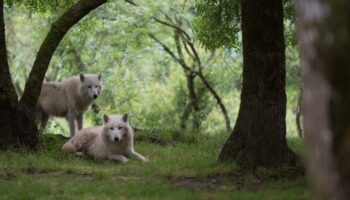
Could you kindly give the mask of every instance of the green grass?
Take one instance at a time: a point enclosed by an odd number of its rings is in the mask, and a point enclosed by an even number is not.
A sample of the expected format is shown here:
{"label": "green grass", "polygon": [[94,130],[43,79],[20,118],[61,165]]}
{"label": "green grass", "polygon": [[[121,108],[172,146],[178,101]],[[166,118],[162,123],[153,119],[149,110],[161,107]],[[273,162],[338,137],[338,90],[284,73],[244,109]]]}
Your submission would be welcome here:
{"label": "green grass", "polygon": [[[124,164],[119,164],[107,161],[96,161],[86,158],[80,158],[73,155],[62,153],[60,147],[63,141],[54,137],[46,137],[44,145],[41,150],[33,153],[8,151],[0,154],[0,199],[108,199],[260,199],[309,199],[309,193],[304,176],[291,180],[284,178],[278,180],[268,179],[258,182],[250,182],[237,172],[237,168],[234,163],[220,164],[216,162],[219,151],[225,139],[224,135],[215,137],[207,136],[197,136],[195,142],[192,136],[189,143],[184,142],[163,146],[146,142],[137,142],[134,149],[149,158],[150,162],[144,164],[134,159]],[[300,142],[294,139],[291,143],[295,149],[300,149]]]}

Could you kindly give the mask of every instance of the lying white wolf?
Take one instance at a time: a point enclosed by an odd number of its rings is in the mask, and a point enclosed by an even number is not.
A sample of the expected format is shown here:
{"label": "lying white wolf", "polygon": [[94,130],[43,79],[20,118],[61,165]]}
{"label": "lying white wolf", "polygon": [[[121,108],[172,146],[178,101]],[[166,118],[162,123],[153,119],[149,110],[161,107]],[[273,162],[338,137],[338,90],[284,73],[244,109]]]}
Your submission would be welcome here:
{"label": "lying white wolf", "polygon": [[110,116],[104,115],[103,117],[104,125],[89,128],[85,128],[81,130],[73,137],[69,141],[63,145],[62,150],[73,153],[80,156],[86,154],[100,160],[109,160],[116,161],[124,163],[127,162],[129,157],[135,156],[143,162],[149,161],[144,157],[135,151],[133,146],[134,140],[133,135],[133,131],[128,122],[128,114],[121,115],[114,115]]}
{"label": "lying white wolf", "polygon": [[45,128],[47,122],[50,115],[61,117],[66,117],[69,124],[70,134],[71,137],[79,130],[83,127],[83,113],[88,107],[100,94],[102,89],[101,76],[93,74],[80,74],[80,76],[74,76],[62,82],[45,82],[42,87],[41,90],[37,105],[37,117],[40,121],[40,129]]}

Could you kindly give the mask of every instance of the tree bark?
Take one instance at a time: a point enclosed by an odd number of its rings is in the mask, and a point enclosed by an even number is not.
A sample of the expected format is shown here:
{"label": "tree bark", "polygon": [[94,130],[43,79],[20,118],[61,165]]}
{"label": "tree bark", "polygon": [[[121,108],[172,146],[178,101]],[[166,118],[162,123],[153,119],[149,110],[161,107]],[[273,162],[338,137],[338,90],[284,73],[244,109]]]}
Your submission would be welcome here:
{"label": "tree bark", "polygon": [[243,52],[244,61],[243,68],[243,84],[241,96],[241,102],[238,117],[233,130],[222,150],[219,156],[219,161],[223,161],[236,160],[237,163],[242,166],[255,168],[256,166],[277,167],[282,164],[294,165],[296,161],[296,156],[288,147],[286,140],[286,124],[285,120],[286,114],[285,69],[285,49],[283,29],[283,11],[282,0],[260,1],[262,0],[242,0],[241,10],[242,22]]}
{"label": "tree bark", "polygon": [[301,122],[302,104],[301,106],[302,102],[302,89],[300,89],[300,92],[297,105],[296,112],[296,125],[298,133],[299,138],[302,139],[303,137],[303,132]]}
{"label": "tree bark", "polygon": [[348,199],[350,195],[350,103],[350,60],[349,56],[350,48],[350,2],[347,0],[306,0],[298,2],[297,11],[299,22],[299,39],[301,50],[304,90],[303,94],[304,128],[304,133],[306,148],[306,156],[308,173],[314,193],[315,199]]}
{"label": "tree bark", "polygon": [[185,72],[187,89],[189,94],[188,95],[188,101],[184,111],[181,117],[180,122],[181,129],[186,129],[187,127],[187,122],[191,114],[192,114],[192,129],[197,130],[200,128],[201,123],[199,117],[198,117],[200,109],[198,104],[199,102],[199,98],[197,94],[196,95],[195,83],[195,79],[196,75],[193,73],[186,71]]}
{"label": "tree bark", "polygon": [[4,13],[3,10],[3,0],[1,0],[0,3],[0,81],[0,110],[1,108],[0,117],[0,125],[1,129],[0,144],[4,144],[6,142],[11,140],[11,135],[13,128],[11,125],[11,121],[13,120],[12,115],[15,111],[17,104],[17,96],[11,79],[7,57],[7,53],[5,37]]}

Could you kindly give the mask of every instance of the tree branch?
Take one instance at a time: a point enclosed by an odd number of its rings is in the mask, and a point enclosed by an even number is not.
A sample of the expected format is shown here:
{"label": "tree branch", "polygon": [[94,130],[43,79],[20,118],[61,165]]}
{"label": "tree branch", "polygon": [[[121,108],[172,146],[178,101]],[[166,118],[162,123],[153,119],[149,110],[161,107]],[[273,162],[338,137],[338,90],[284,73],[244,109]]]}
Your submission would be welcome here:
{"label": "tree branch", "polygon": [[185,69],[189,71],[191,71],[193,70],[189,67],[187,65],[184,61],[183,59],[179,58],[171,51],[169,47],[168,47],[152,34],[150,32],[149,36],[159,44],[160,44],[167,53],[178,63]]}
{"label": "tree branch", "polygon": [[26,83],[23,96],[21,98],[20,103],[24,104],[29,109],[33,111],[35,108],[37,100],[40,94],[41,87],[48,67],[51,59],[57,47],[62,39],[72,26],[74,25],[93,10],[107,2],[107,0],[79,0],[76,4],[71,7],[65,12],[53,23],[51,28],[45,39],[42,44],[39,50],[28,79]]}
{"label": "tree branch", "polygon": [[182,50],[180,41],[179,36],[179,34],[177,30],[174,30],[174,39],[176,46],[178,55],[180,59],[184,60],[184,56]]}
{"label": "tree branch", "polygon": [[[187,70],[196,75],[198,75],[202,82],[212,95],[216,101],[220,108],[225,120],[226,129],[229,133],[230,132],[232,131],[230,119],[226,108],[222,101],[221,97],[219,95],[214,88],[209,82],[205,76],[203,72],[203,68],[202,65],[201,60],[192,40],[190,36],[182,27],[178,25],[172,24],[172,20],[165,14],[167,19],[171,22],[171,23],[164,21],[154,17],[153,19],[157,22],[161,24],[169,27],[174,29],[175,33],[176,34],[177,34],[181,37],[184,48],[186,52],[198,66],[198,71],[190,68],[191,67],[187,67]],[[171,52],[170,49],[163,44],[157,39],[153,36],[156,41],[163,46],[164,50],[168,52],[176,61],[182,65],[178,60],[182,60],[180,59],[175,59],[174,57],[174,53]],[[175,40],[177,47],[179,46],[179,42],[176,37]],[[176,19],[177,23],[181,25],[181,24],[178,19]],[[182,59],[183,63],[185,62]]]}
{"label": "tree branch", "polygon": [[[74,65],[77,65],[77,67],[80,72],[84,71],[86,67],[85,68],[85,64],[84,61],[83,61],[81,56],[77,49],[73,46],[75,46],[71,40],[68,40],[69,45],[70,49],[70,51],[68,52],[72,53]],[[82,49],[84,45],[84,43],[83,41],[81,48],[79,49]]]}
{"label": "tree branch", "polygon": [[221,110],[225,120],[226,130],[231,133],[232,129],[229,116],[226,108],[222,101],[221,97],[220,97],[216,91],[211,85],[202,72],[199,72],[198,75],[206,87],[210,92],[213,96],[219,106]]}
{"label": "tree branch", "polygon": [[[180,27],[177,28],[183,30],[178,32],[183,36],[181,37],[186,51],[190,56],[196,62],[198,67],[198,71],[194,73],[196,73],[202,81],[206,87],[213,96],[220,108],[224,117],[227,131],[230,132],[232,129],[229,116],[226,108],[222,101],[221,97],[219,95],[206,78],[203,72],[203,69],[200,57],[191,39],[187,39],[187,35],[188,35],[185,30],[184,30]],[[188,45],[192,52],[193,53],[190,53],[187,47],[187,45]]]}
{"label": "tree branch", "polygon": [[136,3],[131,0],[124,0],[125,2],[130,4],[134,6],[138,6]]}
{"label": "tree branch", "polygon": [[301,87],[300,91],[296,112],[296,124],[299,137],[301,140],[303,137],[303,132],[301,122],[301,111],[302,107],[301,109],[302,99],[302,89]]}
{"label": "tree branch", "polygon": [[186,52],[191,58],[191,59],[195,61],[197,59],[195,57],[188,48],[188,45],[187,45],[185,40],[183,39],[181,40],[183,45]]}
{"label": "tree branch", "polygon": [[[198,53],[194,46],[193,41],[192,43],[191,39],[187,39],[186,36],[182,35],[182,39],[183,39],[185,44],[186,42],[190,48],[192,52],[192,54],[189,54],[193,57],[194,54],[195,62],[197,62],[199,69],[199,71],[202,71],[202,67],[201,60],[199,57]],[[182,33],[185,32],[184,30]]]}
{"label": "tree branch", "polygon": [[184,30],[180,27],[176,25],[172,24],[169,23],[154,17],[153,18],[154,20],[159,23],[164,25],[178,30],[185,35],[186,39],[190,40],[191,38],[189,34]]}
{"label": "tree branch", "polygon": [[[191,54],[186,48],[188,47],[186,45],[185,48],[188,54],[193,58],[194,55],[194,57],[196,62],[201,66],[201,61],[198,54],[196,50],[189,34],[181,27],[177,25],[166,22],[157,18],[153,17],[154,20],[159,23],[172,28],[179,32],[179,33],[182,37],[185,42],[187,43],[190,48],[192,52]],[[165,14],[168,20],[170,21],[170,17],[169,16]],[[180,21],[178,20],[177,20],[178,22]]]}

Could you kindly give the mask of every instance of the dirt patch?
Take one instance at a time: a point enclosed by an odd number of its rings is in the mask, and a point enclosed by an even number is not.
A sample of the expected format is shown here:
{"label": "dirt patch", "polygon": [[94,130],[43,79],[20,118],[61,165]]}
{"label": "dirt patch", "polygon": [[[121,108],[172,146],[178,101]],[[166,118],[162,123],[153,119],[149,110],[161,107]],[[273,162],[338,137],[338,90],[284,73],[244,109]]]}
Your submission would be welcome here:
{"label": "dirt patch", "polygon": [[185,187],[191,189],[196,189],[215,190],[220,187],[227,187],[231,189],[229,190],[239,190],[243,188],[247,188],[248,186],[251,188],[255,186],[253,185],[258,185],[262,182],[260,180],[254,176],[249,174],[245,174],[241,172],[238,171],[233,173],[219,174],[213,174],[208,176],[204,178],[192,177],[188,177],[184,176],[171,179],[171,181],[175,187],[176,186]]}
{"label": "dirt patch", "polygon": [[16,177],[16,173],[11,169],[7,168],[3,168],[2,171],[3,173],[1,175],[1,179],[9,181],[15,178]]}
{"label": "dirt patch", "polygon": [[64,176],[77,177],[85,179],[89,179],[93,178],[94,173],[87,171],[79,170],[65,169],[67,170],[62,169],[54,170],[47,170],[39,169],[31,166],[23,169],[22,168],[22,172],[29,175],[34,176],[38,178],[49,178],[53,177]]}
{"label": "dirt patch", "polygon": [[79,177],[85,179],[89,179],[93,178],[94,174],[94,173],[90,171],[80,170],[75,170],[69,169],[64,171],[65,175],[76,177]]}
{"label": "dirt patch", "polygon": [[180,187],[184,187],[190,189],[199,189],[214,190],[218,188],[219,186],[223,185],[223,183],[221,179],[212,177],[203,180],[196,177],[180,177],[170,181],[172,182],[174,186]]}
{"label": "dirt patch", "polygon": [[219,188],[227,188],[230,190],[238,190],[257,191],[261,190],[262,186],[267,183],[276,181],[282,178],[286,178],[290,179],[291,174],[295,179],[295,172],[288,174],[288,173],[281,177],[276,178],[276,176],[261,176],[254,174],[250,172],[245,172],[237,170],[231,173],[223,173],[211,174],[204,178],[201,178],[194,176],[168,177],[169,181],[176,187],[184,187],[190,189],[196,189],[215,190]]}
{"label": "dirt patch", "polygon": [[138,181],[142,179],[142,177],[138,177],[126,176],[122,176],[114,175],[112,179],[112,180],[120,182],[129,182],[134,181],[132,182]]}
{"label": "dirt patch", "polygon": [[173,141],[167,141],[169,140],[162,139],[158,137],[149,135],[137,135],[135,138],[136,141],[143,141],[155,144],[162,146],[176,145],[174,144],[177,142]]}
{"label": "dirt patch", "polygon": [[57,170],[40,169],[30,166],[29,167],[23,168],[21,171],[26,174],[29,175],[31,175],[39,178],[42,177],[53,177],[57,176],[61,174],[61,171]]}

